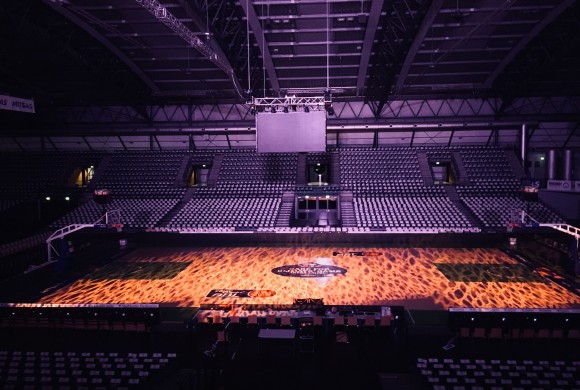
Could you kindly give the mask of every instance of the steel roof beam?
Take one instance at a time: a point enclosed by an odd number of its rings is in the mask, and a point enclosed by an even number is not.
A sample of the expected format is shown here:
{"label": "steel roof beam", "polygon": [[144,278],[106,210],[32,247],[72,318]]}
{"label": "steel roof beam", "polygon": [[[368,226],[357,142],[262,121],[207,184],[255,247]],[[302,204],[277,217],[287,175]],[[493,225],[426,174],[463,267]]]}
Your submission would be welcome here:
{"label": "steel roof beam", "polygon": [[361,94],[365,84],[367,76],[374,40],[377,30],[384,2],[384,0],[372,0],[371,7],[369,13],[367,25],[365,32],[365,35],[361,52],[361,56],[357,80],[356,91],[357,89],[357,97]]}
{"label": "steel roof beam", "polygon": [[425,16],[409,50],[406,56],[399,74],[395,87],[395,95],[400,93],[408,74],[411,66],[432,24],[440,10],[444,2],[443,0],[434,0],[431,4]]}
{"label": "steel roof beam", "polygon": [[[263,15],[257,18],[263,20],[276,20],[289,21],[283,23],[288,23],[292,20],[300,20],[323,19],[327,19],[327,13],[320,13],[318,14],[312,13],[298,16],[294,15],[273,15],[265,16]],[[347,12],[345,13],[334,13],[330,16],[334,19],[341,18],[353,18],[353,20],[361,14],[359,13]],[[324,28],[320,28],[319,31],[326,31]],[[240,3],[244,2],[242,0]]]}
{"label": "steel roof beam", "polygon": [[[298,32],[302,34],[311,33],[325,33],[326,31],[325,29],[315,28],[302,28],[298,30],[294,28],[283,28],[269,29],[267,28],[262,30],[266,33],[270,33],[283,34],[283,33],[290,34],[294,34]],[[365,29],[362,27],[352,27],[333,27],[333,32],[347,32],[362,31]],[[378,30],[380,30],[383,28],[379,25]]]}
{"label": "steel roof beam", "polygon": [[562,147],[562,148],[566,148],[568,144],[572,138],[576,133],[580,126],[580,122],[577,122],[575,126],[570,133],[566,139]]}
{"label": "steel roof beam", "polygon": [[258,17],[252,4],[249,3],[249,0],[240,0],[240,4],[245,14],[262,55],[264,65],[266,69],[272,90],[276,93],[280,90],[279,82],[270,52],[265,40],[264,34]]}
{"label": "steel roof beam", "polygon": [[[448,48],[445,48],[444,52],[437,57],[433,63],[433,65],[437,65],[452,53],[456,52],[460,45],[472,38],[482,28],[486,26],[490,23],[503,12],[514,5],[511,1],[507,1],[496,8],[492,11],[482,20],[469,31]],[[510,47],[505,50],[512,50],[512,47]]]}
{"label": "steel roof beam", "polygon": [[80,27],[103,45],[109,50],[131,69],[147,86],[153,92],[160,92],[160,90],[156,84],[121,50],[113,44],[89,24],[76,15],[71,11],[58,3],[53,2],[49,0],[44,0],[43,2],[62,15],[69,20],[73,22]]}
{"label": "steel roof beam", "polygon": [[[291,5],[296,4],[296,0],[276,0],[275,3],[271,0],[252,0],[255,5],[273,5],[271,4],[280,5]],[[300,4],[326,4],[328,0],[299,0]],[[332,0],[332,3],[352,3],[354,0]]]}
{"label": "steel roof beam", "polygon": [[493,83],[499,75],[507,66],[526,46],[534,38],[546,27],[558,17],[563,12],[573,4],[574,4],[575,0],[565,0],[556,7],[550,12],[523,37],[507,54],[487,78],[484,83],[484,88],[491,88]]}
{"label": "steel roof beam", "polygon": [[174,32],[187,43],[193,47],[213,63],[226,74],[233,84],[240,97],[244,98],[241,85],[231,65],[226,57],[222,55],[206,44],[162,5],[155,0],[134,0],[148,11],[159,21]]}
{"label": "steel roof beam", "polygon": [[[202,31],[207,27],[205,22],[189,5],[185,0],[177,0],[178,4],[184,9],[187,15],[199,30]],[[217,54],[222,58],[226,58],[225,53],[221,49],[219,45],[214,36],[210,35],[205,38],[210,40],[210,45]],[[202,36],[202,33],[197,34]],[[238,82],[239,85],[239,79]]]}

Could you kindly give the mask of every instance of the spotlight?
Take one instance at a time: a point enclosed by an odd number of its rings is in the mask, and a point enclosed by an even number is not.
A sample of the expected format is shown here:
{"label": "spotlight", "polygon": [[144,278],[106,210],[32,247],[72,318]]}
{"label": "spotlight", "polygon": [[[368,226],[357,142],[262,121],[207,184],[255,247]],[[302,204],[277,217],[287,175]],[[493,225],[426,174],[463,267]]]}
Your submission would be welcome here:
{"label": "spotlight", "polygon": [[50,196],[46,196],[45,200],[48,201],[52,200],[51,199]]}
{"label": "spotlight", "polygon": [[67,195],[64,199],[66,200],[64,201],[70,201],[70,197],[68,196]]}
{"label": "spotlight", "polygon": [[332,106],[330,106],[327,108],[327,112],[329,116],[333,116],[335,114],[334,110]]}
{"label": "spotlight", "polygon": [[255,108],[251,108],[250,113],[252,115],[256,115],[256,110]]}
{"label": "spotlight", "polygon": [[293,112],[294,110],[294,112],[298,110],[297,109],[296,105],[292,105],[291,107]]}
{"label": "spotlight", "polygon": [[271,113],[276,113],[276,108],[277,107],[273,106],[271,108]]}
{"label": "spotlight", "polygon": [[309,113],[310,110],[309,110],[308,106],[304,106],[304,111],[305,113]]}
{"label": "spotlight", "polygon": [[286,105],[283,109],[284,114],[285,113],[288,113],[289,111],[287,106]]}

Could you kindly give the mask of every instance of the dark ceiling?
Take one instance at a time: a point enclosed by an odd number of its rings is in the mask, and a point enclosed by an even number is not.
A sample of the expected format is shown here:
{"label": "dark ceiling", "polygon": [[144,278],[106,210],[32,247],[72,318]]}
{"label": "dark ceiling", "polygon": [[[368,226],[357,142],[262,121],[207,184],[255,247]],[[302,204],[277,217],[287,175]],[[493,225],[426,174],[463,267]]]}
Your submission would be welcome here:
{"label": "dark ceiling", "polygon": [[272,0],[149,0],[19,0],[2,3],[0,12],[0,93],[30,97],[47,104],[132,104],[184,102],[188,101],[214,103],[245,101],[250,90],[253,96],[317,95],[330,88],[335,100],[365,100],[378,109],[390,99],[410,97],[434,98],[499,96],[507,102],[519,96],[552,96],[577,95],[580,88],[580,7],[575,0]]}

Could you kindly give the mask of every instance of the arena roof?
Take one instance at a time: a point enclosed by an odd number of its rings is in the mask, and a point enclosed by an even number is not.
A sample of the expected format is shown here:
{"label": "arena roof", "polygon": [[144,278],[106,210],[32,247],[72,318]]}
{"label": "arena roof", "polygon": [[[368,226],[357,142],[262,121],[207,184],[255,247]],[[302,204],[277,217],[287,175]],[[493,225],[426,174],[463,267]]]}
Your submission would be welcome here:
{"label": "arena roof", "polygon": [[[129,108],[140,124],[157,123],[155,113],[180,110],[194,112],[199,105],[228,105],[210,111],[219,112],[223,120],[246,127],[252,118],[231,114],[252,97],[319,95],[330,89],[339,119],[332,121],[331,126],[362,125],[375,118],[394,118],[408,124],[430,111],[431,125],[441,116],[460,123],[473,120],[484,124],[499,116],[523,124],[522,114],[540,123],[548,113],[551,122],[562,121],[562,144],[575,145],[580,108],[580,6],[576,0],[206,0],[22,0],[2,3],[0,14],[0,94],[33,98],[40,107],[89,107],[94,119],[96,107],[119,107],[110,116]],[[213,127],[204,114],[199,127]],[[34,125],[34,119],[19,120],[18,125]],[[178,122],[172,126],[181,130],[189,123]]]}
{"label": "arena roof", "polygon": [[380,104],[397,97],[501,96],[507,99],[515,97],[576,94],[580,86],[579,4],[573,0],[274,0],[101,0],[19,0],[2,4],[0,88],[3,92],[66,103],[159,102],[194,100],[208,102],[240,101],[250,91],[253,96],[283,96],[287,94],[321,93],[331,87],[334,99],[372,100]]}

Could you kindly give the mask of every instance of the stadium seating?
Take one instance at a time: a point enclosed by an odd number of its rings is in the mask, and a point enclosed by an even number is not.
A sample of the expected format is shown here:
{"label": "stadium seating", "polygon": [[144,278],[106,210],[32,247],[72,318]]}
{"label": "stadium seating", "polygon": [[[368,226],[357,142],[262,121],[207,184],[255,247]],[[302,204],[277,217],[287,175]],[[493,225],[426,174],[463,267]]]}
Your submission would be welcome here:
{"label": "stadium seating", "polygon": [[[66,175],[72,167],[106,159],[94,182],[85,190],[85,202],[50,225],[53,229],[72,224],[93,224],[102,217],[103,208],[91,201],[93,188],[106,188],[112,191],[112,202],[106,210],[121,210],[122,223],[126,226],[141,229],[223,229],[228,232],[246,228],[280,232],[305,231],[309,229],[274,229],[282,203],[282,196],[285,192],[305,194],[312,192],[312,186],[297,186],[298,153],[258,153],[249,149],[231,150],[216,149],[199,151],[118,151],[111,153],[40,153],[28,155],[6,154],[0,160],[5,162],[0,174],[7,184],[0,192],[0,206],[4,209],[12,207],[24,197],[38,195],[42,189],[63,187]],[[496,147],[472,146],[453,147],[437,146],[415,147],[350,148],[333,150],[339,157],[339,181],[324,191],[351,192],[353,197],[353,209],[356,226],[342,231],[383,231],[476,232],[482,228],[494,230],[506,227],[514,212],[527,211],[531,217],[542,223],[563,223],[562,219],[542,203],[526,203],[518,199],[520,186],[504,150]],[[449,197],[443,185],[432,185],[420,170],[420,154],[430,162],[436,161],[461,162],[463,178],[455,187],[459,200]],[[207,165],[213,181],[209,185],[186,187],[191,166]],[[328,153],[309,153],[305,163],[330,162]],[[5,167],[18,166],[13,172]],[[26,169],[25,159],[32,161]]]}
{"label": "stadium seating", "polygon": [[[355,214],[359,226],[363,228],[380,229],[391,231],[408,231],[408,229],[434,229],[434,231],[478,231],[456,207],[450,202],[442,186],[425,185],[421,174],[416,149],[401,147],[399,148],[382,148],[374,150],[364,149],[349,149],[341,152],[341,182],[345,190],[352,191],[354,196]],[[441,152],[450,158],[448,150]]]}
{"label": "stadium seating", "polygon": [[512,213],[519,213],[524,210],[540,223],[563,223],[563,219],[540,203],[527,203],[517,198],[521,190],[521,184],[515,175],[503,150],[491,147],[465,147],[460,150],[461,157],[470,181],[470,185],[457,185],[457,192],[463,201],[483,223],[486,228],[505,228],[509,222],[513,220]]}
{"label": "stadium seating", "polygon": [[176,353],[143,352],[135,353],[71,351],[67,352],[51,351],[0,351],[0,370],[3,388],[7,389],[32,388],[140,388],[150,385],[153,379],[162,375],[176,360]]}
{"label": "stadium seating", "polygon": [[531,216],[538,221],[544,223],[562,223],[565,221],[541,203],[527,203],[515,197],[499,196],[468,196],[462,198],[465,203],[488,228],[497,227],[506,227],[508,223],[514,220],[513,212],[518,216],[523,209]]}
{"label": "stadium seating", "polygon": [[236,198],[197,198],[191,199],[167,225],[167,227],[187,228],[191,227],[200,228],[223,227],[273,227],[275,223],[278,210],[281,202],[280,198],[268,197],[238,197]]}
{"label": "stadium seating", "polygon": [[67,175],[71,174],[74,168],[93,165],[97,166],[105,153],[93,152],[88,153],[74,152],[32,152],[28,153],[3,153],[0,157],[0,181],[2,185],[0,189],[0,213],[20,203],[49,195],[62,192],[66,189],[69,193],[76,188],[66,187]]}
{"label": "stadium seating", "polygon": [[436,228],[440,231],[453,231],[473,228],[469,222],[446,197],[439,197],[395,197],[391,198],[379,197],[364,197],[355,198],[355,210],[360,227],[397,229],[402,228]]}
{"label": "stadium seating", "polygon": [[269,154],[261,154],[250,151],[222,151],[223,159],[216,186],[210,187],[204,187],[196,188],[192,196],[165,226],[169,228],[188,229],[229,228],[274,228],[280,207],[283,191],[294,191],[296,178],[297,154],[293,153]]}
{"label": "stadium seating", "polygon": [[467,359],[456,358],[417,358],[417,369],[427,384],[434,389],[477,389],[498,388],[527,389],[531,388],[552,389],[565,389],[578,388],[580,384],[578,377],[578,371],[580,371],[580,361],[546,360]]}
{"label": "stadium seating", "polygon": [[[155,226],[164,215],[178,203],[178,199],[149,199],[145,198],[143,199],[114,199],[110,204],[106,206],[106,211],[120,210],[121,220],[124,225],[136,228],[145,228]],[[55,222],[52,226],[54,228],[61,228],[68,225],[75,224],[93,224],[99,221],[103,215],[103,207],[93,202],[87,202],[62,218]],[[100,223],[105,223],[101,220]]]}

